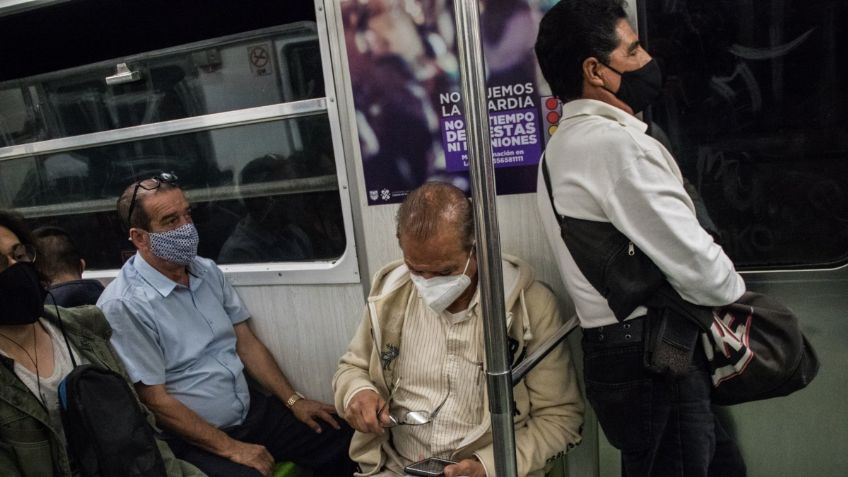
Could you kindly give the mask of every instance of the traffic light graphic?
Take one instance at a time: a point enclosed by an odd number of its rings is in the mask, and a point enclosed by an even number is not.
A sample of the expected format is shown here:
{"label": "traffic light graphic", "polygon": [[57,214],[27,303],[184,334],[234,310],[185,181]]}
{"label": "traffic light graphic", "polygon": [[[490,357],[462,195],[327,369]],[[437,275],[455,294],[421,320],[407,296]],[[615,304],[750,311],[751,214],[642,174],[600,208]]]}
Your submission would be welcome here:
{"label": "traffic light graphic", "polygon": [[546,145],[556,130],[562,114],[562,104],[555,96],[543,96],[541,99],[541,113],[544,135],[544,141]]}

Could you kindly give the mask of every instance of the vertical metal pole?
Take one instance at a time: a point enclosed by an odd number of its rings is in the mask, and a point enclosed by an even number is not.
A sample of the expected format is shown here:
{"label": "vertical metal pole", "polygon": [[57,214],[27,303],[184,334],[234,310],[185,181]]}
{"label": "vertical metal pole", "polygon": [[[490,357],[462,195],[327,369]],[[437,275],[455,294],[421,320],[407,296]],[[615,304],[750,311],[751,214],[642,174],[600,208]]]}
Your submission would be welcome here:
{"label": "vertical metal pole", "polygon": [[460,62],[460,72],[471,183],[477,244],[478,275],[480,282],[480,295],[483,312],[487,363],[487,386],[492,425],[496,476],[501,477],[517,477],[512,405],[513,398],[510,363],[508,359],[503,278],[496,204],[495,180],[489,129],[483,53],[481,44],[478,0],[454,0],[455,13]]}

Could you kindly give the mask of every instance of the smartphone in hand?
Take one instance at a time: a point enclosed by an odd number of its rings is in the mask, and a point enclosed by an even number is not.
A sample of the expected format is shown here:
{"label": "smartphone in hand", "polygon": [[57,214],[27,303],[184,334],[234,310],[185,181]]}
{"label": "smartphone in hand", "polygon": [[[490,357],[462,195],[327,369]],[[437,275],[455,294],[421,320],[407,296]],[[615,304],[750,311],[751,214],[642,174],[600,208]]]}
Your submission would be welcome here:
{"label": "smartphone in hand", "polygon": [[456,463],[451,461],[438,458],[432,457],[409,465],[404,468],[405,472],[410,475],[428,477],[438,477],[444,475],[444,468],[447,466]]}

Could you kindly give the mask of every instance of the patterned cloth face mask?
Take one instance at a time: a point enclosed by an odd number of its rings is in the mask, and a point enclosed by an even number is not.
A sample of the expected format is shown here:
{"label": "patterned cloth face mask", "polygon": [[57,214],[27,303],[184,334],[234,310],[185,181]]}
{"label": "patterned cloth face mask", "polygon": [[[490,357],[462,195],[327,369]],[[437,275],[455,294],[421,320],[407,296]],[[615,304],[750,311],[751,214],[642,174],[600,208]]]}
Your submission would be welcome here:
{"label": "patterned cloth face mask", "polygon": [[199,235],[193,223],[187,223],[177,228],[164,232],[149,232],[151,252],[158,257],[169,262],[181,265],[187,265],[191,263],[196,256],[199,240]]}

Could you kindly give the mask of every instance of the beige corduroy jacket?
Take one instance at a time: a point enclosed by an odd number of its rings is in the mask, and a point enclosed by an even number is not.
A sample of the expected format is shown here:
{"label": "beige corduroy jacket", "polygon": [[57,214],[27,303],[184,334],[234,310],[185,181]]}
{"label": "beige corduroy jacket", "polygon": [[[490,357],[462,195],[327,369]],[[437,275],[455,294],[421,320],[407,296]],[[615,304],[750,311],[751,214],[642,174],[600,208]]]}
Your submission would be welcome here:
{"label": "beige corduroy jacket", "polygon": [[[546,464],[579,443],[584,407],[569,349],[566,343],[556,348],[514,387],[516,456],[519,476],[542,477]],[[361,323],[346,352],[342,357],[333,381],[336,409],[344,417],[344,407],[352,395],[363,388],[375,389],[385,398],[388,394],[388,383],[394,382],[394,358],[402,352],[400,345],[407,304],[415,288],[402,261],[397,261],[386,266],[375,275]],[[556,298],[548,288],[535,280],[532,268],[524,261],[505,254],[503,266],[518,273],[504,274],[508,336],[513,348],[513,366],[559,328],[562,323]],[[356,432],[351,443],[350,456],[361,468],[360,476],[373,475],[385,469],[398,471],[408,464],[392,447],[389,432],[379,435]],[[450,458],[456,461],[476,455],[485,466],[489,477],[495,476],[495,470],[488,400],[484,394],[484,416],[479,426],[466,437]],[[479,361],[485,361],[482,330],[478,339]],[[480,313],[476,298],[472,303],[472,312]]]}

